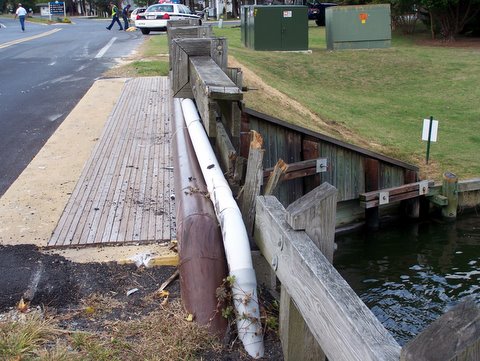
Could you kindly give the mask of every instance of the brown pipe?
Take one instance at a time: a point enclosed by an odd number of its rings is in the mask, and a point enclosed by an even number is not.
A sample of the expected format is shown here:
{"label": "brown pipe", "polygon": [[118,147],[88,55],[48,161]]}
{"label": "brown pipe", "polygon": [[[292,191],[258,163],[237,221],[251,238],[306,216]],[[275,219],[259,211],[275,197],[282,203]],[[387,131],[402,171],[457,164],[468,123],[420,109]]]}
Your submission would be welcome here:
{"label": "brown pipe", "polygon": [[207,325],[211,332],[221,338],[225,335],[227,327],[227,321],[222,315],[221,310],[223,305],[218,302],[216,295],[216,290],[227,276],[227,267],[221,232],[212,203],[209,199],[206,185],[185,125],[179,101],[175,99],[174,104],[173,130],[174,134],[172,139],[176,209],[177,235],[180,262],[179,266],[180,282],[182,301],[187,311],[194,315],[194,319],[201,325]]}

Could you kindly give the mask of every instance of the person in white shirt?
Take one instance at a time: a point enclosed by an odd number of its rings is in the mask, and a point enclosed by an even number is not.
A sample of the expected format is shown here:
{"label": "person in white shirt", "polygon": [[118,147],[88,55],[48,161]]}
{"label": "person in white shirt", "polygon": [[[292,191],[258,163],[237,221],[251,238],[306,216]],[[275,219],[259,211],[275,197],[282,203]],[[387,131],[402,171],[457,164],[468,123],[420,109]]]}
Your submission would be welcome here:
{"label": "person in white shirt", "polygon": [[25,31],[25,18],[27,14],[27,11],[23,8],[21,3],[19,3],[16,11],[15,18],[16,19],[18,15],[19,18],[22,30],[23,31]]}

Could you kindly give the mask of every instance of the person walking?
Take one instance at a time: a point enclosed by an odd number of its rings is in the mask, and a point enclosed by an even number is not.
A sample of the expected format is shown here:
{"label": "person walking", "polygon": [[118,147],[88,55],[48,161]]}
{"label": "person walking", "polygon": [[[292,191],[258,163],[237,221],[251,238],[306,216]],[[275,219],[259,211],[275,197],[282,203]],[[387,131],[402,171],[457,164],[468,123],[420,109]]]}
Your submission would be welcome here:
{"label": "person walking", "polygon": [[15,15],[15,19],[18,17],[20,21],[22,31],[25,31],[25,20],[27,13],[26,9],[22,7],[22,5],[23,4],[19,3]]}
{"label": "person walking", "polygon": [[129,4],[125,6],[122,11],[122,15],[124,23],[124,30],[126,31],[129,27],[129,20],[128,18],[129,14],[129,10],[131,6],[130,4]]}
{"label": "person walking", "polygon": [[111,24],[107,27],[105,28],[110,31],[116,21],[120,27],[119,30],[123,30],[122,26],[119,20],[118,14],[119,10],[116,4],[112,2],[110,2],[110,5],[112,9],[112,19]]}

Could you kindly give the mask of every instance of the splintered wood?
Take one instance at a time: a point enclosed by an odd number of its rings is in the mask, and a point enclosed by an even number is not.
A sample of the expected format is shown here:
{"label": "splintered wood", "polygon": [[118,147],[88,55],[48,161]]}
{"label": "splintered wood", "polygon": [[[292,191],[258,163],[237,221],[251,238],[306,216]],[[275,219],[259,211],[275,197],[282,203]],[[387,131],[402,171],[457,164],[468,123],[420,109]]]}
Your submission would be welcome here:
{"label": "splintered wood", "polygon": [[126,82],[119,100],[106,123],[103,133],[89,159],[49,242],[48,246],[74,246],[92,244],[130,243],[165,241],[175,237],[175,209],[173,191],[173,172],[170,147],[171,131],[171,97],[167,77],[132,78]]}

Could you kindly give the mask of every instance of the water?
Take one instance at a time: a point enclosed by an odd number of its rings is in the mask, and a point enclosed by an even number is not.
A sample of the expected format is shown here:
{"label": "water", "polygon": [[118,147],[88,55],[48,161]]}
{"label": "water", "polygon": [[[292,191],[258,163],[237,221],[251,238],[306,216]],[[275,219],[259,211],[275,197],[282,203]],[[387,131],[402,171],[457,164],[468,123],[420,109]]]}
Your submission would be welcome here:
{"label": "water", "polygon": [[459,219],[454,224],[428,223],[402,225],[370,234],[353,234],[337,237],[338,249],[335,254],[334,265],[360,297],[402,346],[450,308],[466,297],[471,296],[480,304],[480,215],[470,215]]}

